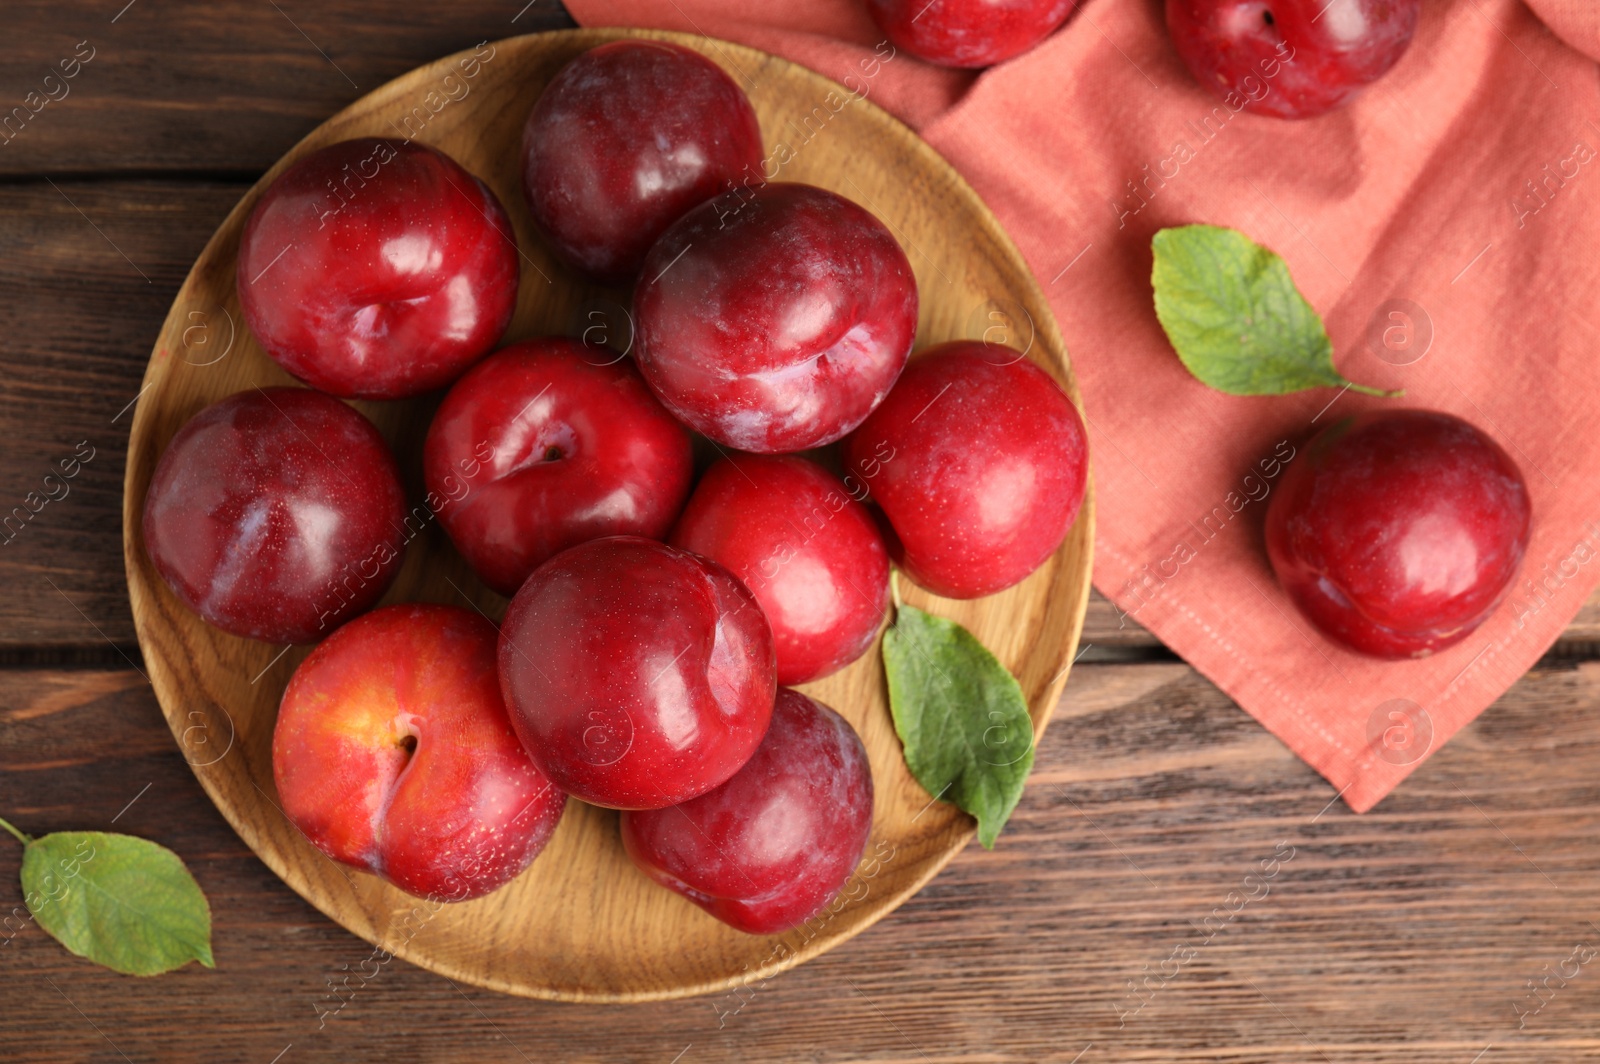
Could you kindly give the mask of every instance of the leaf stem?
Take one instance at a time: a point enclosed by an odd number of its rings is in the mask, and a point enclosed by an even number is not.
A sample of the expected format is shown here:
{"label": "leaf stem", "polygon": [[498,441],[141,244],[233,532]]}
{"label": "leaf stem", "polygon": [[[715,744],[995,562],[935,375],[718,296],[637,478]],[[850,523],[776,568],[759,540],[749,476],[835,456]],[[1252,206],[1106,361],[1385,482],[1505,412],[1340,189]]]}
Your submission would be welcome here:
{"label": "leaf stem", "polygon": [[1384,398],[1399,398],[1405,395],[1404,389],[1386,390],[1350,382],[1349,385],[1350,389],[1359,393]]}
{"label": "leaf stem", "polygon": [[897,616],[900,609],[903,605],[898,586],[898,569],[892,568],[889,581],[892,600]]}
{"label": "leaf stem", "polygon": [[2,818],[0,818],[0,826],[14,836],[25,846],[30,845],[34,840],[29,836],[22,832],[10,823]]}

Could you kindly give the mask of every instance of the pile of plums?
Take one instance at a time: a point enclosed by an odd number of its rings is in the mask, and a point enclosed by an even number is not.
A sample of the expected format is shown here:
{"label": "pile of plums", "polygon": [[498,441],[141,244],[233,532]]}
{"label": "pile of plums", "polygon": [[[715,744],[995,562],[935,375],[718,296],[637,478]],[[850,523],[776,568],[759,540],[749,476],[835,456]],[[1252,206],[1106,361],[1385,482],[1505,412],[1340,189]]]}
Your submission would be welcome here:
{"label": "pile of plums", "polygon": [[[1198,82],[1233,109],[1286,118],[1312,118],[1344,105],[1398,62],[1415,34],[1422,0],[1166,0],[1166,22],[1178,54]],[[986,68],[1030,51],[1064,23],[1076,6],[1076,0],[865,0],[869,12],[891,44],[931,63],[954,68]]]}
{"label": "pile of plums", "polygon": [[[267,354],[307,386],[242,391],[196,413],[166,447],[145,498],[143,541],[156,569],[181,601],[217,628],[261,640],[316,643],[283,694],[272,751],[281,808],[322,852],[430,899],[478,898],[520,874],[550,838],[568,797],[619,810],[623,843],[640,870],[738,929],[766,934],[799,925],[837,896],[862,855],[873,821],[873,780],[860,738],[833,709],[789,688],[843,669],[873,646],[887,615],[890,565],[944,596],[982,597],[1020,582],[1058,550],[1086,491],[1087,445],[1080,415],[1053,377],[1012,349],[970,340],[911,354],[919,315],[913,268],[886,225],[854,202],[818,187],[761,181],[762,135],[748,98],[714,63],[677,45],[630,39],[595,47],[558,72],[525,124],[522,187],[534,225],[558,257],[587,280],[632,287],[636,342],[627,354],[563,336],[528,339],[496,350],[516,308],[520,255],[507,213],[487,186],[438,150],[392,139],[345,140],[304,156],[278,176],[257,202],[238,248],[237,283],[245,319]],[[399,604],[376,609],[412,539],[436,518],[483,584],[512,599],[501,627],[459,605]],[[394,458],[373,424],[341,399],[400,399],[447,387],[423,442],[423,501],[408,500]]]}

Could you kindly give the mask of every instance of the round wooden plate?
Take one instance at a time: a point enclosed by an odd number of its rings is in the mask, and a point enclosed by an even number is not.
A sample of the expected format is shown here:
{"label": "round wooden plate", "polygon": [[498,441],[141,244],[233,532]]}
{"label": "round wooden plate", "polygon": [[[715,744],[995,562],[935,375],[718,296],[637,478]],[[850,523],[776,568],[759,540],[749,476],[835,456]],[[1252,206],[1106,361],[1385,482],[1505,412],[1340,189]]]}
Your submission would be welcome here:
{"label": "round wooden plate", "polygon": [[[161,452],[179,427],[202,407],[244,388],[295,383],[261,352],[242,321],[234,285],[240,231],[262,190],[295,159],[332,142],[364,135],[412,137],[450,154],[493,187],[515,222],[524,258],[518,308],[506,341],[555,332],[627,345],[626,293],[586,285],[558,265],[531,227],[520,191],[519,148],[524,116],[560,66],[593,45],[631,35],[672,40],[710,56],[747,89],[760,118],[770,156],[767,177],[823,185],[867,207],[896,233],[915,269],[922,297],[917,349],[962,336],[1011,343],[1054,374],[1078,400],[1062,341],[1033,276],[975,192],[931,149],[869,100],[872,70],[846,88],[795,65],[741,46],[682,35],[599,30],[547,33],[501,41],[417,69],[352,104],[298,144],[240,201],[210,241],[179,292],[151,357],[132,429],[124,506],[125,553],[133,611],[148,670],[167,720],[208,794],[246,842],[290,886],[341,925],[387,952],[459,981],[528,996],[581,1001],[635,1001],[708,993],[763,978],[842,943],[886,915],[928,882],[974,834],[971,818],[928,795],[908,774],[888,710],[881,660],[871,652],[849,669],[805,688],[853,722],[871,755],[877,806],[867,856],[839,901],[807,925],[781,936],[755,937],[733,930],[635,871],[619,845],[615,813],[572,801],[550,845],[525,874],[498,893],[461,905],[433,906],[321,856],[284,817],[276,800],[269,752],[280,693],[307,649],[267,645],[218,632],[180,605],[154,572],[143,547],[140,520],[147,486]],[[965,624],[1017,674],[1040,733],[1066,680],[1091,585],[1092,494],[1061,550],[1031,578],[1004,593],[970,602],[942,600],[902,581],[906,601]],[[421,503],[420,447],[438,396],[403,402],[358,404],[394,445],[419,517],[401,574],[385,601],[470,602],[498,619],[507,602],[478,583]]]}

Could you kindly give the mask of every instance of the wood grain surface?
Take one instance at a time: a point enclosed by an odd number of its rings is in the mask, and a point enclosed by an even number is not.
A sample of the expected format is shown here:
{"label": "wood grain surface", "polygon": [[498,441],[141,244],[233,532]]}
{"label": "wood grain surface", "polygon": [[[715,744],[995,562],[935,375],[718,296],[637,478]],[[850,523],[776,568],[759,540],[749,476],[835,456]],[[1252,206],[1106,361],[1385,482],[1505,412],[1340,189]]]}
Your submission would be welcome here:
{"label": "wood grain surface", "polygon": [[[1481,1064],[1600,1060],[1600,966],[1538,992],[1548,1003],[1521,1028],[1517,1012],[1539,1007],[1526,985],[1563,965],[1578,944],[1597,947],[1600,795],[1593,768],[1600,751],[1600,663],[1533,671],[1369,815],[1353,817],[1329,786],[1185,665],[1079,666],[1043,742],[1031,784],[996,852],[971,847],[890,919],[814,962],[736,993],[630,1006],[574,1005],[513,999],[446,980],[396,960],[386,964],[276,881],[214,810],[173,744],[148,684],[134,671],[13,671],[0,702],[0,808],[30,831],[105,824],[155,838],[182,853],[214,904],[217,968],[137,981],[92,968],[22,922],[0,951],[6,1060],[257,1062],[338,1061],[823,1062],[1339,1062],[1468,1064],[1492,1043]],[[15,904],[16,848],[0,848],[5,908]],[[1270,877],[1260,863],[1289,850]]]}
{"label": "wood grain surface", "polygon": [[[1549,658],[1366,817],[1350,816],[1329,787],[1215,689],[1096,599],[1085,623],[1087,650],[1041,747],[1037,772],[996,852],[969,848],[891,919],[814,962],[738,994],[623,1007],[532,1002],[456,985],[398,960],[373,970],[370,950],[283,886],[211,807],[141,675],[119,548],[121,487],[131,401],[168,305],[208,237],[262,170],[317,124],[385,79],[476,41],[571,23],[547,0],[512,21],[522,3],[155,3],[69,4],[25,0],[5,5],[0,90],[11,107],[86,35],[101,48],[64,101],[49,104],[0,155],[0,502],[12,507],[85,438],[98,449],[63,500],[49,503],[0,554],[0,811],[29,831],[107,827],[153,837],[181,852],[212,900],[219,968],[139,981],[93,968],[14,915],[0,930],[0,1060],[65,1062],[530,1061],[1108,1062],[1113,1061],[1488,1064],[1600,1060],[1600,968],[1552,978],[1578,945],[1600,946],[1596,899],[1600,677],[1600,601],[1590,601]],[[1283,840],[1296,854],[1203,951],[1195,928],[1230,898]],[[20,905],[17,849],[0,844],[0,918]],[[355,89],[315,52],[318,46],[360,83]],[[1171,979],[1174,949],[1198,949]]]}

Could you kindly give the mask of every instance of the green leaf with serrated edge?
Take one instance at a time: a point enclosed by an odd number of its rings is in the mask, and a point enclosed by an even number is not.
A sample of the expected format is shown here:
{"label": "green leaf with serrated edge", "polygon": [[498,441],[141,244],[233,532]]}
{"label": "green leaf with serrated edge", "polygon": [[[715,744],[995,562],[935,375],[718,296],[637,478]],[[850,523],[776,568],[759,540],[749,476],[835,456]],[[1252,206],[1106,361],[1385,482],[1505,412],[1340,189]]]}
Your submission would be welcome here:
{"label": "green leaf with serrated edge", "polygon": [[192,959],[214,968],[211,946],[211,916],[207,900],[179,857],[159,844],[127,835],[96,832],[57,832],[32,840],[26,844],[21,873],[25,902],[39,925],[73,953],[123,974],[154,975],[180,968]]}
{"label": "green leaf with serrated edge", "polygon": [[990,849],[1018,801],[1034,759],[1032,722],[1018,682],[982,644],[961,625],[900,603],[894,625],[883,634],[882,648],[892,715],[909,770],[930,795],[950,802],[977,818],[979,842]]}
{"label": "green leaf with serrated edge", "polygon": [[1235,230],[1209,225],[1192,225],[1159,230],[1152,239],[1154,258],[1152,277],[1156,314],[1181,361],[1197,379],[1215,389],[1233,395],[1277,395],[1319,387],[1346,388],[1377,396],[1401,395],[1350,382],[1334,368],[1332,346],[1321,319],[1297,289],[1282,258]]}

